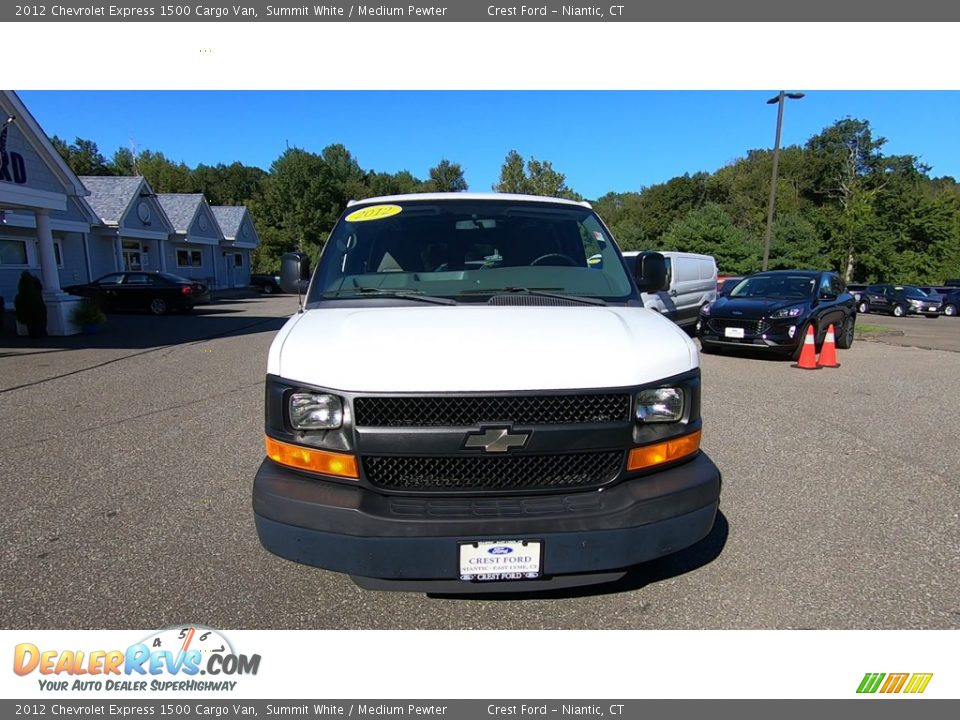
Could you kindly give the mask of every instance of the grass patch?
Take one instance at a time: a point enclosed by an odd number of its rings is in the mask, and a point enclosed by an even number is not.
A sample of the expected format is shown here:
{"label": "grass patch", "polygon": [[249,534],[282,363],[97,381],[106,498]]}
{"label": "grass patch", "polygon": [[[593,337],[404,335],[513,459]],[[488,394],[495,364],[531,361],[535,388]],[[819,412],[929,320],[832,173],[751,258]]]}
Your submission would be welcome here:
{"label": "grass patch", "polygon": [[856,336],[876,337],[883,336],[902,336],[904,332],[886,326],[866,323],[857,323],[855,327],[855,332]]}

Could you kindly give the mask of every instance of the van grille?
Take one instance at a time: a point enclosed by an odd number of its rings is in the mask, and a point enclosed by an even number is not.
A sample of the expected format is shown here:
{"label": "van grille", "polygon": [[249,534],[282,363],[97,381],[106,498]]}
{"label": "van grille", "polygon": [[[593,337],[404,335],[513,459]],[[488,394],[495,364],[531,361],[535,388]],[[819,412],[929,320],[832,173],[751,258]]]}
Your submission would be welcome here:
{"label": "van grille", "polygon": [[502,422],[517,425],[607,424],[630,421],[630,396],[626,394],[573,395],[485,396],[362,397],[354,400],[355,423],[359,427],[469,427],[484,423]]}
{"label": "van grille", "polygon": [[503,491],[597,486],[611,481],[618,475],[623,463],[623,451],[607,451],[590,453],[543,455],[520,455],[498,458],[470,456],[448,457],[363,457],[362,462],[367,480],[374,486],[388,490],[421,491],[499,490]]}

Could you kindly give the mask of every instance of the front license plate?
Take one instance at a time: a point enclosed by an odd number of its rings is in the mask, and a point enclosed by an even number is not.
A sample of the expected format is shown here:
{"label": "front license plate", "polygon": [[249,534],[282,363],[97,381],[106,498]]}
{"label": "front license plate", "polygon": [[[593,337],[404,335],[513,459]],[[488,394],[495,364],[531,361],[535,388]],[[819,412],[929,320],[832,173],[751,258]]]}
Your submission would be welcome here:
{"label": "front license plate", "polygon": [[461,543],[459,547],[459,575],[461,580],[476,582],[505,581],[539,579],[542,575],[543,543],[538,540],[499,540],[495,541],[478,541]]}
{"label": "front license plate", "polygon": [[932,306],[927,309],[931,312],[937,312],[939,309],[939,307],[937,306]]}
{"label": "front license plate", "polygon": [[724,331],[725,337],[738,338],[744,338],[744,329],[735,327],[727,327]]}

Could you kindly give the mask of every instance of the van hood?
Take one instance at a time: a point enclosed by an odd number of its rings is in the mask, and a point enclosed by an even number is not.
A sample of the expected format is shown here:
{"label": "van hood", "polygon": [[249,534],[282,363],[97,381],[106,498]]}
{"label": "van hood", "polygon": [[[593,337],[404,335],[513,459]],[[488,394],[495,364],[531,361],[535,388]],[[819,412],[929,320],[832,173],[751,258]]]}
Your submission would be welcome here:
{"label": "van hood", "polygon": [[267,372],[293,381],[348,392],[402,393],[483,392],[622,387],[648,383],[685,372],[699,365],[698,348],[682,330],[661,315],[643,308],[613,307],[518,307],[454,306],[313,309],[293,316],[276,336],[269,354]]}

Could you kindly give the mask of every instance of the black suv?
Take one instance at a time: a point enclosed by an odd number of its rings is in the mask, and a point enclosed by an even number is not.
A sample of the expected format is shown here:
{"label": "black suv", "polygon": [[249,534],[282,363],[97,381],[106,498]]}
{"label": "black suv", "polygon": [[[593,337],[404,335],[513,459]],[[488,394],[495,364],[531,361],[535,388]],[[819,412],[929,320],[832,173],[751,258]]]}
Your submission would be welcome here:
{"label": "black suv", "polygon": [[280,280],[280,275],[262,274],[253,274],[250,278],[250,286],[259,288],[265,294],[281,293]]}
{"label": "black suv", "polygon": [[921,314],[933,318],[939,317],[940,313],[941,298],[932,298],[917,287],[901,285],[882,284],[870,286],[862,292],[858,304],[858,311],[862,313],[873,312],[886,313],[898,317],[902,317],[909,314]]}
{"label": "black suv", "polygon": [[856,316],[855,301],[838,275],[829,271],[784,270],[756,273],[745,278],[725,296],[703,307],[701,311],[698,335],[704,352],[715,352],[723,348],[764,350],[788,355],[796,359],[801,352],[808,327],[814,327],[817,349],[821,346],[830,325],[834,325],[837,348],[849,348],[853,342]]}
{"label": "black suv", "polygon": [[960,308],[960,288],[955,288],[943,295],[942,300],[941,311],[943,315],[956,317],[958,313],[958,308]]}

